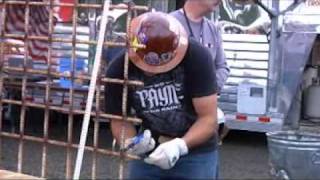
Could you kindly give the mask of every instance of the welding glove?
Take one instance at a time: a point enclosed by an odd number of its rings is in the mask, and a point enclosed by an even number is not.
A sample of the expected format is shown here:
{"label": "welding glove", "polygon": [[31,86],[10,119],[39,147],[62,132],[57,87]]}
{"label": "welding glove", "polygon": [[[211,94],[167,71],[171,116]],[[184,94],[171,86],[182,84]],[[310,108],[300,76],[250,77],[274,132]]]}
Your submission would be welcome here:
{"label": "welding glove", "polygon": [[154,149],[155,145],[155,140],[152,138],[150,130],[145,130],[143,133],[132,138],[127,139],[126,138],[124,147],[127,153],[133,154],[136,155],[142,155]]}
{"label": "welding glove", "polygon": [[184,140],[180,138],[176,138],[172,140],[159,145],[148,157],[144,159],[145,163],[151,164],[159,167],[163,169],[169,169],[173,167],[181,156],[188,154],[188,148]]}

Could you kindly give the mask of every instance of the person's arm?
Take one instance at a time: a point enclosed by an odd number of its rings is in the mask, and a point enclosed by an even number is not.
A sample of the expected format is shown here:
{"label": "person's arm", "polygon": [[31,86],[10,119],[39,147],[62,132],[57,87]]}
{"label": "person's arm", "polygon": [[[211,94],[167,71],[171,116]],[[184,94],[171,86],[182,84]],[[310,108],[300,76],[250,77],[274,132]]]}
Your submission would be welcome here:
{"label": "person's arm", "polygon": [[[107,83],[105,87],[105,105],[106,113],[107,113],[120,116],[122,115],[122,99],[123,85],[111,83]],[[122,127],[124,127],[126,132],[124,137],[125,139],[130,138],[136,135],[136,131],[135,130],[134,125],[128,122],[124,122],[121,120],[112,119],[111,122],[111,129],[113,136],[116,140],[118,144],[120,144]],[[122,52],[122,55],[120,55],[115,59],[112,61],[107,70],[107,77],[110,78],[122,79],[123,77],[124,60],[124,56]]]}
{"label": "person's arm", "polygon": [[215,94],[204,97],[194,98],[192,102],[198,117],[196,121],[182,138],[176,138],[170,141],[160,144],[161,145],[147,157],[144,161],[149,164],[155,165],[163,169],[169,169],[174,166],[181,156],[188,154],[189,150],[205,143],[212,137],[217,134],[217,101],[216,94]]}
{"label": "person's arm", "polygon": [[271,21],[268,15],[261,7],[257,7],[257,8],[259,12],[259,17],[253,22],[249,25],[244,27],[245,33],[254,34],[260,34],[262,32],[266,33],[271,23]]}
{"label": "person's arm", "polygon": [[204,97],[196,98],[193,99],[193,105],[198,117],[197,121],[196,121],[188,131],[183,138],[183,139],[186,143],[189,149],[193,148],[202,144],[206,142],[213,136],[217,134],[217,98],[216,94]]}
{"label": "person's arm", "polygon": [[212,137],[216,134],[217,128],[217,101],[216,92],[217,94],[216,75],[214,65],[210,52],[200,44],[190,39],[189,48],[186,56],[193,57],[189,59],[185,59],[185,63],[186,87],[190,93],[192,98],[192,104],[196,114],[197,118],[193,125],[189,129],[182,138],[177,137],[177,138],[161,144],[144,160],[146,163],[155,165],[163,169],[169,169],[173,167],[181,156],[187,155],[190,148],[195,148],[206,143]]}
{"label": "person's arm", "polygon": [[222,43],[222,36],[220,31],[214,24],[213,27],[215,30],[217,53],[215,58],[216,76],[217,80],[218,92],[220,92],[221,91],[229,76],[230,71],[226,61],[225,55]]}
{"label": "person's arm", "polygon": [[116,120],[114,119],[112,120],[111,121],[111,129],[113,136],[116,140],[116,141],[120,146],[121,138],[121,132],[122,128],[126,128],[125,129],[124,139],[128,139],[133,137],[136,136],[136,132],[135,128],[133,124],[128,122],[124,122],[120,120]]}
{"label": "person's arm", "polygon": [[[141,155],[154,149],[155,143],[154,139],[152,138],[150,130],[144,130],[144,132],[138,135],[137,135],[135,127],[132,123],[117,119],[111,119],[111,129],[113,136],[120,148],[131,154],[137,155]],[[105,87],[105,97],[106,113],[121,116],[122,114],[122,99],[123,85],[111,83],[107,83]],[[123,79],[124,61],[124,56],[122,55],[112,61],[107,71],[107,77],[110,78]],[[126,108],[129,110],[130,108],[130,102],[129,100]],[[123,136],[124,144],[121,140],[123,130],[125,135]]]}
{"label": "person's arm", "polygon": [[193,107],[195,111],[197,118],[195,122],[183,137],[182,139],[186,142],[188,148],[194,148],[203,144],[208,141],[211,137],[215,135],[217,130],[217,93],[218,91],[216,73],[212,59],[211,53],[207,49],[196,45],[191,55],[198,57],[196,61],[188,61],[191,63],[187,65],[187,81],[189,81],[188,86],[191,93]]}

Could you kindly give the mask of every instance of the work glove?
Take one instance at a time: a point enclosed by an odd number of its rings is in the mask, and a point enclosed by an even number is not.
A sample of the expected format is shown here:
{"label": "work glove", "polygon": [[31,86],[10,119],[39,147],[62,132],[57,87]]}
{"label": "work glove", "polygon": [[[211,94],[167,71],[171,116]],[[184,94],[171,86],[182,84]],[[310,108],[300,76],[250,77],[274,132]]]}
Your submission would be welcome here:
{"label": "work glove", "polygon": [[154,151],[146,158],[144,159],[145,163],[151,164],[159,167],[163,169],[169,169],[173,167],[179,159],[181,155],[182,156],[188,154],[188,148],[184,140],[180,138],[176,138],[172,140],[159,145],[157,149]]}
{"label": "work glove", "polygon": [[154,149],[155,145],[155,140],[152,138],[150,130],[145,130],[143,133],[132,138],[126,139],[125,141],[124,150],[128,153],[135,155],[142,155]]}

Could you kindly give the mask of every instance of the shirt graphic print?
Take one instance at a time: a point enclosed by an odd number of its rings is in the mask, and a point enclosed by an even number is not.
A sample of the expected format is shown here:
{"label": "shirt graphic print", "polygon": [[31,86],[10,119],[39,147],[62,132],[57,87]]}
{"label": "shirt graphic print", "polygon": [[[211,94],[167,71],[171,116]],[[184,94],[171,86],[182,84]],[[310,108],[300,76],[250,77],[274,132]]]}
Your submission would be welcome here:
{"label": "shirt graphic print", "polygon": [[195,116],[190,115],[190,113],[186,113],[187,104],[191,102],[186,102],[185,95],[186,91],[185,86],[184,68],[181,66],[170,72],[158,75],[152,76],[143,76],[145,84],[145,86],[140,88],[135,89],[132,93],[133,101],[133,107],[136,111],[137,115],[143,120],[144,127],[149,128],[153,131],[161,134],[165,134],[171,136],[181,136],[190,128],[192,124],[195,120]]}

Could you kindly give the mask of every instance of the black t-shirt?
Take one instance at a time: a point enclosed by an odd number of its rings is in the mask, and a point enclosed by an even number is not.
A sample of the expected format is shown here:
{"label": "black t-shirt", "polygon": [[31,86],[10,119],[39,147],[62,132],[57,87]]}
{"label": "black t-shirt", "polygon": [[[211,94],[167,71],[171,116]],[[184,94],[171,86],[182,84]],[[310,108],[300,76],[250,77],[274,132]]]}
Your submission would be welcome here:
{"label": "black t-shirt", "polygon": [[[129,67],[129,80],[136,80],[144,82],[144,87],[137,87],[129,86],[128,95],[128,109],[134,109],[136,116],[143,120],[142,125],[144,129],[149,129],[155,134],[176,137],[182,137],[197,119],[197,115],[192,104],[192,98],[202,97],[215,94],[217,90],[216,77],[213,63],[210,52],[209,52],[194,40],[190,39],[188,49],[182,62],[171,71],[151,76],[147,75],[130,62]],[[105,89],[106,112],[111,114],[122,115],[122,99],[123,85],[108,83]],[[123,55],[112,61],[107,72],[107,77],[114,78],[123,79],[124,59]]]}

